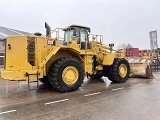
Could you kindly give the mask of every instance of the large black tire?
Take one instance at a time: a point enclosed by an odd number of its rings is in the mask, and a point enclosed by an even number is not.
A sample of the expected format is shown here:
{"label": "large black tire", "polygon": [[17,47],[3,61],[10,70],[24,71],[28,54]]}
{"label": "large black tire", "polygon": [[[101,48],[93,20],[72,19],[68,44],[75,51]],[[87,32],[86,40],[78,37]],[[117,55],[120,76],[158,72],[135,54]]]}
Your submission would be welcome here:
{"label": "large black tire", "polygon": [[43,83],[46,87],[52,87],[47,76],[45,76],[42,78],[38,80]]}
{"label": "large black tire", "polygon": [[53,65],[49,72],[49,81],[53,88],[58,91],[63,92],[71,92],[76,90],[80,87],[83,82],[84,76],[84,71],[83,67],[79,61],[77,59],[73,58],[62,58],[58,60],[53,64]]}
{"label": "large black tire", "polygon": [[[129,77],[130,72],[130,68],[129,64],[127,60],[122,58],[115,58],[113,64],[110,68],[109,70],[108,79],[112,81],[113,82],[118,83],[122,83],[127,81]],[[124,69],[121,71],[125,71],[123,72],[121,74],[120,69]]]}

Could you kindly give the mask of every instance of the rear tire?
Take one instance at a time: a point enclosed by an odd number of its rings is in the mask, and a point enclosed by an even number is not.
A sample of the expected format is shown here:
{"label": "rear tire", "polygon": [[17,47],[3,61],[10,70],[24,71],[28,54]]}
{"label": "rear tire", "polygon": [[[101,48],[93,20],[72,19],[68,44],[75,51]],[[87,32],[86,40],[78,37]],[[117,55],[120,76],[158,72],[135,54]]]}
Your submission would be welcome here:
{"label": "rear tire", "polygon": [[53,64],[53,65],[49,73],[49,81],[53,88],[58,91],[63,92],[71,92],[76,90],[80,87],[83,82],[84,76],[84,72],[83,67],[79,61],[73,58],[62,58],[58,60]]}
{"label": "rear tire", "polygon": [[109,73],[110,73],[108,77],[108,79],[112,81],[113,82],[118,83],[122,83],[127,81],[129,77],[130,69],[130,68],[129,64],[127,60],[123,58],[115,58],[114,62],[113,63],[112,67],[110,67]]}

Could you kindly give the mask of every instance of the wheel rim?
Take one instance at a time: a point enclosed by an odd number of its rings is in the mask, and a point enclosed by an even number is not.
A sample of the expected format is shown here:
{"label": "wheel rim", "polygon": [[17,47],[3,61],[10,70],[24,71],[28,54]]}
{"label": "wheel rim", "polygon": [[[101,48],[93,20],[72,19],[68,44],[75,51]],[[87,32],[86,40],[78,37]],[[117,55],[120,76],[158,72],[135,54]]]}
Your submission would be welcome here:
{"label": "wheel rim", "polygon": [[65,68],[62,73],[62,78],[65,83],[69,85],[72,85],[77,82],[79,74],[77,68],[73,66],[69,66]]}
{"label": "wheel rim", "polygon": [[119,67],[119,74],[121,77],[125,77],[127,73],[127,66],[125,64],[121,64]]}

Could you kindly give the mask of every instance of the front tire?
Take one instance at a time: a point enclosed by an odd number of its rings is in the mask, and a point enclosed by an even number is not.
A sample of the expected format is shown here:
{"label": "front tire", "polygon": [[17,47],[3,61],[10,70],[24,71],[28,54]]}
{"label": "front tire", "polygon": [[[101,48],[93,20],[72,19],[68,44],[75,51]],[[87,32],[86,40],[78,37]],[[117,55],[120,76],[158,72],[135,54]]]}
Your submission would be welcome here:
{"label": "front tire", "polygon": [[58,60],[53,64],[53,65],[49,73],[49,81],[53,88],[57,90],[57,91],[64,92],[71,92],[76,90],[80,87],[83,82],[84,76],[84,72],[83,67],[79,61],[77,59],[73,58],[62,58]]}
{"label": "front tire", "polygon": [[129,77],[130,72],[130,68],[129,64],[127,60],[123,58],[115,58],[114,62],[113,63],[112,67],[110,67],[110,72],[109,70],[110,75],[108,76],[109,80],[111,80],[113,82],[118,83],[122,83],[127,81]]}

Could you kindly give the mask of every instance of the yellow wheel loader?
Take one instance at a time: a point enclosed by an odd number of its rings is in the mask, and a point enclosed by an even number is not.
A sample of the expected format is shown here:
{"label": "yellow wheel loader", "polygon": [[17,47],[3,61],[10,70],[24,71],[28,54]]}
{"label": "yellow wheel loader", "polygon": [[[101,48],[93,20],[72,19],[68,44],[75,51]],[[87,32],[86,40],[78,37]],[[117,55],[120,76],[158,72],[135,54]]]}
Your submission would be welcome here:
{"label": "yellow wheel loader", "polygon": [[[69,92],[77,90],[83,82],[84,77],[89,77],[93,79],[99,79],[103,76],[108,77],[112,82],[121,83],[125,82],[129,79],[130,67],[128,62],[125,58],[120,58],[120,54],[114,51],[113,48],[114,44],[104,45],[102,44],[103,40],[103,35],[94,35],[90,34],[91,30],[89,27],[82,26],[78,25],[72,25],[66,28],[56,28],[55,30],[51,30],[50,26],[46,22],[45,24],[46,32],[46,36],[42,36],[40,33],[36,33],[33,35],[29,35],[11,36],[7,37],[6,43],[5,62],[4,69],[1,73],[1,77],[8,80],[17,80],[19,81],[24,80],[28,80],[28,81],[36,79],[39,80],[45,84],[52,86],[56,90],[62,92]],[[64,36],[62,39],[60,36],[60,31],[64,31]],[[55,37],[51,37],[54,33]]]}

